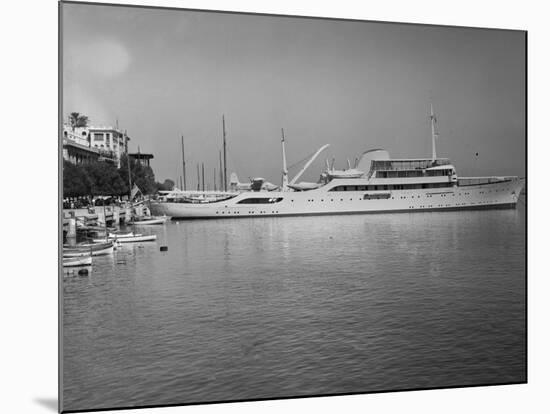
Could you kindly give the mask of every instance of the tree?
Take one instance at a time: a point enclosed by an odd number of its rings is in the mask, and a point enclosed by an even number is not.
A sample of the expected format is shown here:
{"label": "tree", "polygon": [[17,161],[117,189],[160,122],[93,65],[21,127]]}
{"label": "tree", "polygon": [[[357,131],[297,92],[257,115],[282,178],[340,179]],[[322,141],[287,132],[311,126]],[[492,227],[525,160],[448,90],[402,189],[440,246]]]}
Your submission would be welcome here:
{"label": "tree", "polygon": [[[149,166],[145,166],[138,162],[134,159],[130,158],[130,166],[132,186],[137,185],[143,194],[152,194],[156,192],[157,188],[153,171]],[[122,180],[129,185],[128,178],[128,160],[127,155],[123,155],[120,162],[121,166],[118,173]],[[128,194],[127,190],[126,194]]]}
{"label": "tree", "polygon": [[73,132],[74,132],[76,127],[85,127],[88,125],[88,121],[89,121],[88,117],[77,112],[73,112],[69,114],[69,119]]}
{"label": "tree", "polygon": [[143,194],[153,194],[156,190],[155,181],[155,177],[153,171],[149,166],[145,166],[138,162],[135,162],[132,171],[132,176],[133,181],[139,188]]}
{"label": "tree", "polygon": [[66,198],[81,197],[90,194],[90,183],[81,165],[76,165],[64,160],[63,163],[63,197]]}
{"label": "tree", "polygon": [[175,185],[175,183],[173,180],[169,179],[165,179],[164,183],[156,182],[156,191],[172,191]]}
{"label": "tree", "polygon": [[116,166],[113,164],[106,162],[99,161],[90,163],[84,165],[83,168],[90,183],[90,187],[89,194],[93,196],[101,195],[104,196],[121,196],[128,193],[128,186],[122,179]]}

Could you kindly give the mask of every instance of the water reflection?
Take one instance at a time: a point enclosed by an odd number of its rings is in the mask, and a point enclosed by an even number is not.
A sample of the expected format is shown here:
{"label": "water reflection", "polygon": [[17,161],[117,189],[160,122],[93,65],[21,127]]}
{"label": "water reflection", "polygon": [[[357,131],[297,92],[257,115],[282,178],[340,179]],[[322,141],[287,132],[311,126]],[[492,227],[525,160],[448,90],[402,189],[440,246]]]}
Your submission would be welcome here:
{"label": "water reflection", "polygon": [[[152,229],[158,236],[157,242],[123,246],[110,257],[96,257],[90,277],[64,277],[64,365],[66,409],[98,408],[134,404],[143,405],[347,392],[525,380],[524,272],[525,238],[524,207],[514,210],[216,220],[178,222]],[[168,252],[159,252],[159,246],[168,245]]]}

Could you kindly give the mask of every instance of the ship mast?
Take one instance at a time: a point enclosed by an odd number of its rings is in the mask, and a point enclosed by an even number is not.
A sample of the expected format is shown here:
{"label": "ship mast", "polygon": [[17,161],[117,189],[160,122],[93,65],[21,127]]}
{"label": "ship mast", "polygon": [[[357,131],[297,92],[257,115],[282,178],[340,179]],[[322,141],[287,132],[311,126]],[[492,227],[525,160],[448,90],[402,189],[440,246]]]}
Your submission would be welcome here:
{"label": "ship mast", "polygon": [[436,139],[438,135],[435,131],[436,118],[434,114],[433,108],[433,104],[431,104],[431,108],[430,117],[431,124],[432,144],[432,164],[437,159],[436,150]]}
{"label": "ship mast", "polygon": [[281,140],[282,146],[283,170],[282,173],[282,191],[287,191],[288,189],[288,174],[285,149],[285,144],[284,129],[281,129],[282,133],[282,142]]}

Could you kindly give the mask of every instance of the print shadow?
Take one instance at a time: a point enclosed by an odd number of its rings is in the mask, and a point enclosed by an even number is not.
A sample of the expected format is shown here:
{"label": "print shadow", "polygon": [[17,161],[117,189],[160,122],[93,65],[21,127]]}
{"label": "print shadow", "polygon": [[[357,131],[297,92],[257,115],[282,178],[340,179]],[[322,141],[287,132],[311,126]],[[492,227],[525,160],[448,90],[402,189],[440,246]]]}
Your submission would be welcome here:
{"label": "print shadow", "polygon": [[58,402],[57,398],[36,398],[35,397],[34,402],[50,410],[56,412],[58,411]]}

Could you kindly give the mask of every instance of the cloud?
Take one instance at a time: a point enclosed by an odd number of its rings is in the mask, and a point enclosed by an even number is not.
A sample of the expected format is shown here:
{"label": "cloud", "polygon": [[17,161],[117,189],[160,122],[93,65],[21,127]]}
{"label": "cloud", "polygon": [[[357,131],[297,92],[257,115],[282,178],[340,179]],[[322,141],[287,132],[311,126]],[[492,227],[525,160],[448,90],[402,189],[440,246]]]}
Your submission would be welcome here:
{"label": "cloud", "polygon": [[96,98],[91,90],[84,87],[69,80],[64,86],[63,111],[64,118],[71,112],[78,112],[89,116],[91,125],[105,125],[113,123],[109,112],[101,102],[101,101]]}
{"label": "cloud", "polygon": [[120,42],[113,38],[102,37],[92,39],[86,42],[78,42],[71,39],[64,52],[64,64],[63,71],[64,81],[63,85],[64,93],[64,114],[74,111],[83,113],[89,116],[92,124],[106,124],[112,121],[110,111],[104,101],[105,97],[96,88],[105,81],[123,75],[128,69],[131,62],[131,57],[127,48]]}
{"label": "cloud", "polygon": [[131,57],[127,48],[116,39],[108,38],[95,39],[84,45],[77,43],[70,45],[67,52],[65,61],[69,69],[72,69],[74,78],[85,74],[109,78],[118,76],[126,72],[131,62]]}
{"label": "cloud", "polygon": [[89,66],[90,70],[100,75],[108,77],[113,77],[121,74],[125,72],[129,66],[130,62],[130,56],[126,48],[121,44],[114,40],[108,40],[106,39],[91,43],[88,48]]}

